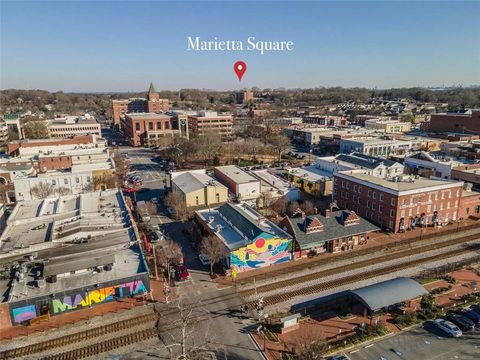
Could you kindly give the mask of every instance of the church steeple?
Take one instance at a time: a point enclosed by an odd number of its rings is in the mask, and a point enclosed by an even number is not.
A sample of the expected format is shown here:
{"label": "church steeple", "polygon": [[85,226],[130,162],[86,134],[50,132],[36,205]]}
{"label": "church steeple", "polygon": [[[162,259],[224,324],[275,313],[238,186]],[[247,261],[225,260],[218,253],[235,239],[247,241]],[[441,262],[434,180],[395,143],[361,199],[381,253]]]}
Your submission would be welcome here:
{"label": "church steeple", "polygon": [[157,93],[154,87],[153,82],[151,82],[149,87],[148,94]]}

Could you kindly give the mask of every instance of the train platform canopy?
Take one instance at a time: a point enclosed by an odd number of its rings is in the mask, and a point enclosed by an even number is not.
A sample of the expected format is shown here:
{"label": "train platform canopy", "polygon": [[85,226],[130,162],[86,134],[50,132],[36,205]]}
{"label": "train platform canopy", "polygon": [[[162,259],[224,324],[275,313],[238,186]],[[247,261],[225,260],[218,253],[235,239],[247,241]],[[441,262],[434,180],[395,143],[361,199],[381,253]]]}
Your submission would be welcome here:
{"label": "train platform canopy", "polygon": [[393,279],[353,290],[349,290],[351,294],[372,311],[377,311],[381,309],[413,299],[428,293],[426,289],[413,279],[402,277]]}

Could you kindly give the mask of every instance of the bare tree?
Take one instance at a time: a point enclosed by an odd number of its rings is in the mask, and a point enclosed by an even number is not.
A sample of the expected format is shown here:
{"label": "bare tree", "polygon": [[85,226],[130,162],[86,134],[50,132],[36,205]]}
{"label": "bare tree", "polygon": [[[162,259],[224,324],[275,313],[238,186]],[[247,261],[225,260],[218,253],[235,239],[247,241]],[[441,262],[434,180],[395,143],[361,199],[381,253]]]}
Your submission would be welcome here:
{"label": "bare tree", "polygon": [[283,196],[281,197],[271,204],[270,203],[270,208],[275,212],[280,215],[283,215],[287,211],[288,203],[286,196]]}
{"label": "bare tree", "polygon": [[173,209],[175,213],[175,218],[183,222],[189,219],[192,215],[192,211],[187,207],[186,203],[179,193],[173,192],[168,194],[165,198],[165,204]]}
{"label": "bare tree", "polygon": [[36,185],[32,187],[30,191],[33,196],[38,199],[45,199],[54,194],[55,192],[55,186],[45,181],[41,181],[43,182],[40,182]]}
{"label": "bare tree", "polygon": [[113,174],[101,174],[103,175],[94,176],[93,179],[93,187],[94,191],[100,190],[103,188],[108,189],[112,189],[116,187],[117,187],[117,177]]}
{"label": "bare tree", "polygon": [[215,156],[221,150],[222,146],[221,134],[210,130],[205,132],[204,134],[200,135],[195,139],[195,143],[197,144],[199,152],[206,165],[211,161],[212,161]]}
{"label": "bare tree", "polygon": [[317,360],[321,358],[321,354],[325,352],[328,348],[328,345],[324,335],[318,330],[314,324],[306,323],[303,326],[305,330],[300,333],[299,330],[292,334],[291,339],[286,345],[294,355],[294,358],[298,360]]}
{"label": "bare tree", "polygon": [[220,350],[216,344],[221,344],[220,338],[213,327],[212,316],[200,299],[195,301],[178,300],[170,304],[170,309],[159,313],[159,317],[156,328],[160,339],[168,350],[171,359],[180,360],[206,360],[212,358],[210,354],[214,351]]}
{"label": "bare tree", "polygon": [[71,190],[69,188],[65,187],[58,187],[60,188],[56,188],[55,192],[59,195],[57,196],[63,196],[67,195],[71,193]]}
{"label": "bare tree", "polygon": [[180,245],[171,240],[166,240],[159,245],[155,247],[157,265],[163,268],[167,275],[169,284],[172,278],[171,267],[171,263],[178,263],[179,259],[183,257],[183,253]]}
{"label": "bare tree", "polygon": [[315,207],[313,202],[309,200],[306,200],[300,207],[304,212],[307,216],[312,215],[315,213]]}
{"label": "bare tree", "polygon": [[281,160],[281,156],[285,150],[289,148],[291,144],[289,138],[283,135],[276,135],[269,139],[270,144],[274,147],[274,148],[278,156],[278,160]]}
{"label": "bare tree", "polygon": [[23,130],[26,138],[31,139],[42,139],[47,138],[49,137],[49,133],[46,125],[44,121],[38,120],[33,120],[26,122],[23,128]]}
{"label": "bare tree", "polygon": [[201,253],[205,254],[209,257],[210,265],[210,274],[213,275],[213,266],[217,263],[221,261],[227,254],[227,250],[223,242],[218,238],[214,236],[208,236],[203,238],[200,245]]}

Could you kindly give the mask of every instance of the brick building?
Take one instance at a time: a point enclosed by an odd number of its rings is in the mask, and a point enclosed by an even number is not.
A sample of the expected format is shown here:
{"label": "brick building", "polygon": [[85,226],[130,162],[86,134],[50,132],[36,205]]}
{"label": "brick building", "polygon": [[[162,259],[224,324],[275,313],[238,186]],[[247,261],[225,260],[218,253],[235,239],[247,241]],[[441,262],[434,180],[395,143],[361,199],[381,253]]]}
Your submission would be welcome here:
{"label": "brick building", "polygon": [[192,132],[198,135],[202,135],[209,131],[215,132],[223,137],[229,137],[232,133],[233,123],[233,119],[231,115],[218,115],[217,112],[211,111],[201,111],[194,115],[189,115],[188,117],[189,127]]}
{"label": "brick building", "polygon": [[178,123],[172,116],[164,114],[153,113],[129,113],[122,117],[121,122],[121,126],[126,139],[132,146],[157,145],[158,140],[166,136],[173,136],[180,133]]}
{"label": "brick building", "polygon": [[480,133],[480,112],[479,108],[474,110],[470,110],[458,112],[451,112],[436,114],[432,114],[429,125],[429,130],[433,132],[456,132],[460,133],[464,132],[471,133]]}
{"label": "brick building", "polygon": [[160,112],[168,110],[170,105],[168,99],[161,99],[159,95],[156,91],[152,82],[147,93],[146,99],[142,98],[136,98],[117,100],[112,100],[112,107],[113,121],[116,126],[120,125],[121,117],[129,113],[138,113],[136,112],[144,113],[142,112],[153,113]]}
{"label": "brick building", "polygon": [[384,179],[365,174],[363,170],[353,170],[351,171],[342,171],[334,174],[334,182],[333,199],[340,207],[355,211],[359,215],[384,228],[396,232],[401,232],[411,227],[442,224],[457,220],[460,199],[463,183],[449,180],[436,180],[404,175],[389,179]]}
{"label": "brick building", "polygon": [[458,219],[466,219],[470,217],[480,217],[480,192],[472,191],[471,186],[467,187],[463,190],[461,195],[458,213]]}

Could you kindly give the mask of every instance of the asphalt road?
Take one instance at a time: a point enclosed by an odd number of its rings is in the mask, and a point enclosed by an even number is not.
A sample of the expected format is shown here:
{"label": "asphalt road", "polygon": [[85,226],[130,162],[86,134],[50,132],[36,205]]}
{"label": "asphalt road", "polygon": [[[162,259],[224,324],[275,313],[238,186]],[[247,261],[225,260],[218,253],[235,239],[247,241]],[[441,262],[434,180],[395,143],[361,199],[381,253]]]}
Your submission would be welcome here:
{"label": "asphalt road", "polygon": [[187,299],[201,299],[206,309],[212,314],[213,334],[217,341],[221,342],[221,346],[227,354],[227,359],[238,360],[262,360],[262,356],[243,329],[255,323],[244,314],[239,311],[240,307],[243,303],[242,299],[238,295],[234,286],[222,289],[218,289],[216,284],[210,279],[208,266],[203,266],[198,259],[198,255],[192,246],[191,241],[185,234],[181,232],[181,225],[177,223],[164,224],[165,231],[170,234],[173,239],[181,245],[184,255],[184,261],[191,275],[191,280],[180,284],[177,291],[180,297]]}
{"label": "asphalt road", "polygon": [[480,330],[466,333],[460,338],[455,339],[449,337],[439,329],[430,323],[426,323],[423,327],[400,333],[392,337],[376,342],[370,347],[361,349],[357,352],[350,354],[346,354],[353,360],[403,360],[445,360],[449,359],[468,360],[480,359]]}

